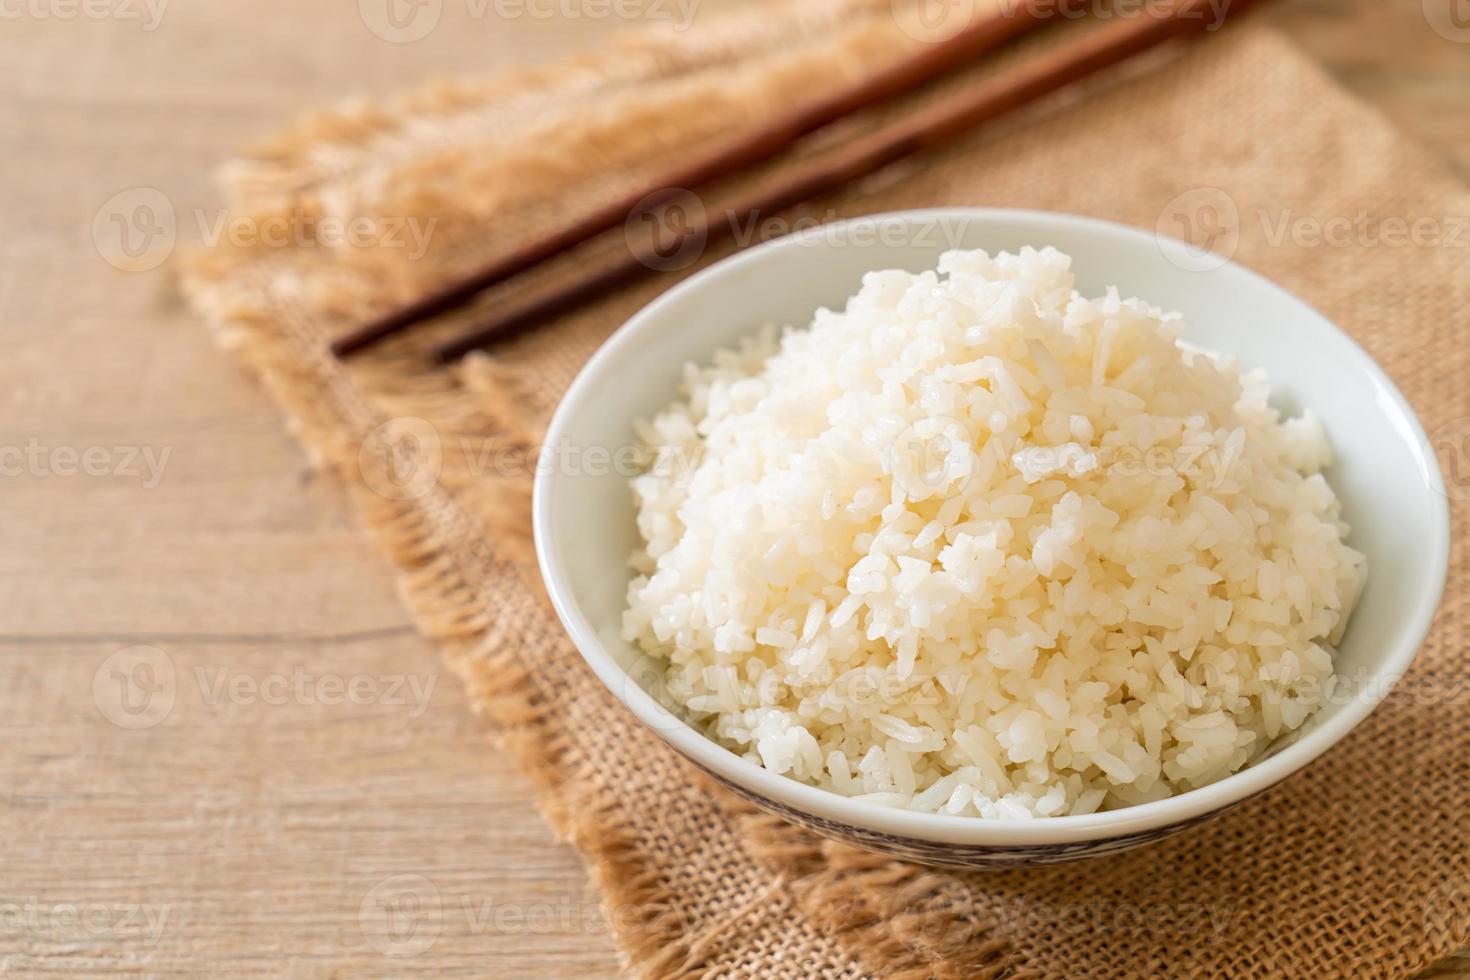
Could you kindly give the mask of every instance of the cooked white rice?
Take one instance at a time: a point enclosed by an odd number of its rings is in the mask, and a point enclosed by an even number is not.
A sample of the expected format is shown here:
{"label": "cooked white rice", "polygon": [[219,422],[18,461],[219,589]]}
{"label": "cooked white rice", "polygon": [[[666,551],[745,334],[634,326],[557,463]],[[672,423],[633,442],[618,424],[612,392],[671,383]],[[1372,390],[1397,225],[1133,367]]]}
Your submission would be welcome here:
{"label": "cooked white rice", "polygon": [[640,430],[657,460],[634,484],[643,549],[636,553],[624,633],[665,666],[667,693],[707,736],[769,770],[840,793],[916,810],[997,818],[1066,815],[1158,799],[1232,774],[1305,719],[1329,696],[1334,644],[1365,576],[1364,556],[1345,545],[1337,499],[1318,471],[1330,460],[1324,433],[1311,413],[1285,421],[1268,405],[1265,378],[1179,342],[1180,318],[1115,292],[1091,300],[1074,293],[1069,257],[1051,248],[1013,253],[948,252],[935,272],[871,272],[843,312],[819,310],[809,327],[764,332],[688,371],[681,398]]}

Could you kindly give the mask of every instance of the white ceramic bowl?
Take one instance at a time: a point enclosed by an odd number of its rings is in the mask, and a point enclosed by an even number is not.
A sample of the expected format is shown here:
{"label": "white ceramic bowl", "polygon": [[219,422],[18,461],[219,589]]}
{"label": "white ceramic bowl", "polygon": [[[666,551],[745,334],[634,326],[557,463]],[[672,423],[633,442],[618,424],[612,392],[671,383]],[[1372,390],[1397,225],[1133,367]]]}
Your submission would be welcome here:
{"label": "white ceramic bowl", "polygon": [[[1364,351],[1306,303],[1234,263],[1200,272],[1200,256],[1179,242],[1090,218],[1018,210],[939,209],[874,216],[817,228],[738,253],[669,290],[630,319],[584,367],[557,410],[547,438],[561,463],[539,469],[533,502],[539,565],[561,620],[593,671],[626,706],[679,752],[747,798],[817,831],[863,847],[933,864],[974,867],[1046,863],[1105,853],[1169,835],[1256,794],[1311,762],[1361,721],[1410,665],[1429,626],[1443,589],[1449,545],[1448,508],[1433,451],[1403,396]],[[629,575],[625,560],[637,543],[632,499],[618,451],[634,445],[632,420],[652,415],[673,399],[684,363],[703,360],[764,323],[805,324],[818,306],[840,306],[870,269],[929,269],[948,246],[1010,250],[1051,244],[1072,255],[1080,291],[1098,295],[1110,285],[1186,315],[1188,340],[1268,371],[1277,405],[1292,414],[1309,405],[1323,420],[1337,459],[1328,473],[1353,530],[1349,542],[1369,556],[1369,582],[1337,654],[1338,673],[1353,682],[1297,732],[1273,745],[1267,756],[1220,782],[1161,801],[1108,812],[1031,820],[993,820],[905,811],[852,800],[766,771],[709,740],[672,715],[659,700],[661,671],[618,635]]]}

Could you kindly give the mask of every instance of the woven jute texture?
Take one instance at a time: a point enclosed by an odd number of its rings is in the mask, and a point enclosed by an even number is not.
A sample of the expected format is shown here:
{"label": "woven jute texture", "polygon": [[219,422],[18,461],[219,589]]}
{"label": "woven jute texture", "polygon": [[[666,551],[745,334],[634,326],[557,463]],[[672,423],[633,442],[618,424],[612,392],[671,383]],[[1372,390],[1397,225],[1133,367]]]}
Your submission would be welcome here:
{"label": "woven jute texture", "polygon": [[[327,339],[656,174],[678,155],[757,123],[795,98],[814,96],[918,44],[888,0],[809,0],[700,23],[688,33],[645,33],[553,68],[435,87],[386,105],[358,106],[309,118],[224,174],[232,209],[255,219],[356,219],[371,241],[220,247],[194,258],[186,289],[222,340],[257,368],[313,456],[341,475],[400,571],[403,596],[537,784],[546,818],[586,856],[632,974],[648,976],[838,977],[1121,976],[1404,976],[1470,943],[1470,671],[1463,652],[1466,548],[1456,543],[1447,600],[1411,677],[1349,739],[1294,778],[1185,835],[1113,857],[1046,869],[981,874],[939,873],[830,844],[755,811],[710,784],[631,718],[588,672],[545,605],[528,550],[526,505],[536,448],[549,413],[583,361],[624,318],[674,281],[729,252],[714,248],[687,269],[655,277],[449,371],[428,367],[427,346],[474,319],[470,310],[341,366],[324,353]],[[1470,197],[1437,162],[1339,91],[1266,26],[1245,24],[1028,112],[777,220],[769,228],[910,207],[971,204],[1046,208],[1202,237],[1316,304],[1384,364],[1450,457],[1449,495],[1467,495],[1463,453],[1470,445]],[[626,247],[619,231],[484,301],[478,312]],[[790,155],[707,196],[706,204],[793,163]],[[875,124],[872,112],[845,127],[848,136]],[[1023,50],[975,69],[994,72]]]}

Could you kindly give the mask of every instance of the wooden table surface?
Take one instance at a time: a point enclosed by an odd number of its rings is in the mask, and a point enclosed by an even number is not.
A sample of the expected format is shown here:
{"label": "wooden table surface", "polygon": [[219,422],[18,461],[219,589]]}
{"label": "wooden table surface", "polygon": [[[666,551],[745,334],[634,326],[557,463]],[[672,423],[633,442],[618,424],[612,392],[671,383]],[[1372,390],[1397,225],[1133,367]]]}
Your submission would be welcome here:
{"label": "wooden table surface", "polygon": [[[526,784],[510,767],[396,600],[387,563],[351,521],[340,489],[314,472],[262,390],[208,339],[162,272],[123,275],[99,257],[91,226],[112,195],[147,186],[167,194],[189,239],[220,214],[210,175],[219,161],[311,105],[389,93],[432,75],[478,72],[551,57],[624,26],[608,9],[712,13],[736,0],[625,4],[444,2],[438,28],[413,43],[389,43],[373,0],[310,4],[294,0],[28,0],[0,5],[0,132],[6,135],[0,162],[0,313],[9,351],[0,365],[0,473],[5,491],[0,590],[0,973],[73,975],[102,970],[151,974],[609,976],[617,960],[576,856],[541,824]],[[1294,0],[1272,14],[1341,80],[1470,174],[1470,31],[1441,18],[1438,33],[1417,0]],[[407,884],[423,904],[409,934],[380,899]]]}

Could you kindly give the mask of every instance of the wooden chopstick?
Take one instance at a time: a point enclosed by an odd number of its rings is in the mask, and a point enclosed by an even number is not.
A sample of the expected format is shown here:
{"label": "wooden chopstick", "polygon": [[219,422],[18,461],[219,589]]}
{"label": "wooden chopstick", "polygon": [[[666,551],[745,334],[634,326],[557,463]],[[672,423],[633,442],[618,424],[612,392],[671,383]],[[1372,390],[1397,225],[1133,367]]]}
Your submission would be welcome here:
{"label": "wooden chopstick", "polygon": [[1065,6],[1058,0],[999,0],[994,10],[946,40],[938,42],[830,96],[778,118],[755,133],[733,140],[666,174],[656,181],[496,260],[468,276],[356,330],[330,345],[335,356],[344,357],[370,346],[417,323],[462,305],[484,290],[585,241],[624,223],[637,210],[653,210],[673,195],[742,170],[777,153],[795,141],[860,110],[912,90],[1046,22]]}
{"label": "wooden chopstick", "polygon": [[[682,236],[703,236],[706,245],[751,224],[751,217],[778,211],[840,187],[913,153],[942,144],[981,124],[1180,35],[1202,30],[1212,24],[1211,0],[1173,0],[1166,5],[1146,4],[1137,12],[1070,41],[1007,74],[985,80],[972,89],[951,96],[806,165],[768,187],[759,188],[726,209],[722,217],[691,214]],[[580,278],[548,294],[505,309],[470,332],[435,349],[436,360],[447,364],[495,339],[519,332],[549,317],[567,312],[604,292],[656,269],[662,249],[635,248],[615,263]],[[1257,0],[1232,0],[1227,15],[1236,16]]]}

